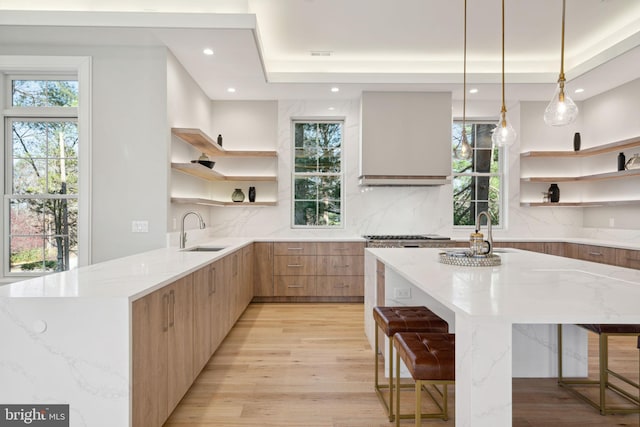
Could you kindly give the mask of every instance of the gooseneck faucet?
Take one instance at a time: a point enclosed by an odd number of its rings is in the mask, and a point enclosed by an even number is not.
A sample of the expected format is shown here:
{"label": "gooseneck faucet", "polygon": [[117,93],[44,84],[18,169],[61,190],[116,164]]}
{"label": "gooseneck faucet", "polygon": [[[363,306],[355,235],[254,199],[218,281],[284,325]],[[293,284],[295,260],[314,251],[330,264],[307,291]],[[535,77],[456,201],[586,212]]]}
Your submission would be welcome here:
{"label": "gooseneck faucet", "polygon": [[488,231],[487,235],[487,239],[489,243],[489,254],[491,254],[493,250],[492,227],[491,218],[487,211],[483,211],[477,214],[475,228],[477,234],[480,230],[481,226],[481,216],[486,216]]}
{"label": "gooseneck faucet", "polygon": [[194,211],[189,211],[183,215],[181,223],[180,242],[180,249],[185,248],[186,241],[187,239],[186,233],[184,229],[185,227],[185,219],[188,215],[192,214],[197,216],[199,221],[199,228],[203,230],[206,226],[204,221],[200,214]]}

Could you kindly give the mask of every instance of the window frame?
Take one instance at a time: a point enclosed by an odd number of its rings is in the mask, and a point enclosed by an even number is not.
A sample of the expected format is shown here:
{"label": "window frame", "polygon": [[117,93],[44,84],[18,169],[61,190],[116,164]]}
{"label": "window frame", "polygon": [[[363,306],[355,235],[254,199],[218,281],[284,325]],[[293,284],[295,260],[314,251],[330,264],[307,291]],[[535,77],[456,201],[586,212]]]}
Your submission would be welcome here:
{"label": "window frame", "polygon": [[[498,150],[497,172],[476,172],[458,173],[454,171],[453,164],[455,157],[454,135],[452,131],[452,151],[451,155],[452,169],[452,213],[455,214],[454,185],[455,178],[461,176],[467,176],[473,179],[480,177],[497,177],[500,181],[500,186],[498,194],[499,200],[499,204],[498,208],[499,214],[499,224],[492,224],[492,227],[498,229],[506,229],[506,195],[507,175],[505,166],[507,152],[506,148],[500,147],[492,146],[492,150]],[[495,125],[495,120],[479,119],[468,119],[464,120],[466,124]],[[452,216],[452,223],[453,229],[462,230],[470,230],[475,228],[475,225],[456,225]],[[462,118],[452,120],[452,127],[457,124],[462,126]],[[475,194],[472,203],[479,203]],[[472,146],[473,154],[475,157],[476,150],[475,146]],[[487,150],[484,148],[477,150]]]}
{"label": "window frame", "polygon": [[[11,138],[7,138],[7,118],[22,119],[45,118],[62,119],[73,118],[77,121],[78,131],[78,194],[74,196],[78,204],[77,233],[78,267],[90,264],[91,260],[90,230],[91,218],[91,175],[91,107],[91,57],[85,56],[0,56],[0,100],[2,107],[0,111],[0,134],[4,138],[0,151],[0,161],[3,165],[5,172],[0,178],[0,184],[3,190],[2,210],[0,208],[0,219],[2,234],[3,257],[0,261],[0,284],[49,274],[53,272],[9,272],[9,233],[10,229],[9,216],[9,205],[12,197],[11,190],[11,168],[6,167],[6,162],[13,157],[9,151],[11,147]],[[45,80],[74,80],[78,82],[78,107],[15,107],[11,106],[12,80]],[[41,114],[45,109],[47,114]]]}
{"label": "window frame", "polygon": [[[345,196],[344,192],[345,186],[345,173],[344,169],[345,161],[345,141],[344,137],[345,123],[344,118],[291,118],[291,125],[291,216],[290,223],[292,229],[328,229],[333,230],[345,228]],[[316,172],[312,173],[308,172],[296,172],[295,125],[300,123],[324,123],[339,124],[341,129],[340,156],[340,172],[322,173]],[[335,176],[339,177],[340,183],[340,225],[299,225],[295,224],[295,205],[296,201],[295,194],[295,184],[296,178],[302,176]]]}

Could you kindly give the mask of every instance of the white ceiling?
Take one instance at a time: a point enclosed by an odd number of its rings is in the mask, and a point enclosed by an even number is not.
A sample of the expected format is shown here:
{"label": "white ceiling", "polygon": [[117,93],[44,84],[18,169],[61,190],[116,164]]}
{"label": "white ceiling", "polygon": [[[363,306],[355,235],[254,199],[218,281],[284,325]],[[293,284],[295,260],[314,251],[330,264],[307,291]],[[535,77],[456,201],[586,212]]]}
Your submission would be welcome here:
{"label": "white ceiling", "polygon": [[[194,0],[179,2],[172,0],[57,0],[54,6],[47,0],[1,0],[0,5],[0,44],[15,48],[25,44],[53,45],[57,44],[166,45],[212,99],[332,99],[357,98],[362,90],[452,90],[455,99],[462,99],[463,0]],[[569,90],[574,99],[584,99],[640,76],[640,0],[567,0],[565,68]],[[506,0],[506,76],[508,100],[545,100],[551,97],[560,66],[561,0]],[[468,87],[477,87],[479,92],[468,99],[495,100],[500,98],[500,0],[468,0]],[[209,57],[202,55],[203,47],[211,47],[216,53]],[[572,94],[577,87],[585,88],[583,94]],[[231,85],[237,89],[232,95],[226,91]],[[341,92],[333,93],[328,89],[339,86]],[[312,56],[310,52],[321,52],[327,56]]]}

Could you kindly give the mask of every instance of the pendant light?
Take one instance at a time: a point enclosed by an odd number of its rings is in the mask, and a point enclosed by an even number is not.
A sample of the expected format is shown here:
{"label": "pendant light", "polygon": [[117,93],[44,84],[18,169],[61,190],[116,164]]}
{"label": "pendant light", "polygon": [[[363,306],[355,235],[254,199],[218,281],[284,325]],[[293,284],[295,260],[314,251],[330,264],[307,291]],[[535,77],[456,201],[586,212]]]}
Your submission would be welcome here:
{"label": "pendant light", "polygon": [[561,61],[560,72],[558,80],[558,85],[552,99],[545,110],[544,116],[544,120],[547,125],[556,126],[563,126],[572,123],[576,118],[578,114],[578,108],[571,98],[565,94],[564,89],[565,82],[564,67],[564,46],[565,24],[565,18],[566,0],[562,1],[562,20],[561,43]]}
{"label": "pendant light", "polygon": [[468,141],[466,130],[466,69],[467,47],[467,0],[464,0],[464,45],[463,52],[464,50],[463,59],[463,111],[462,124],[461,141],[456,148],[454,152],[455,157],[462,160],[468,160],[472,157],[473,151]]}
{"label": "pendant light", "polygon": [[493,144],[499,147],[508,146],[513,144],[517,138],[517,134],[512,126],[508,121],[506,116],[507,110],[505,104],[505,53],[505,0],[502,0],[502,104],[500,118],[496,126],[493,131],[492,138]]}

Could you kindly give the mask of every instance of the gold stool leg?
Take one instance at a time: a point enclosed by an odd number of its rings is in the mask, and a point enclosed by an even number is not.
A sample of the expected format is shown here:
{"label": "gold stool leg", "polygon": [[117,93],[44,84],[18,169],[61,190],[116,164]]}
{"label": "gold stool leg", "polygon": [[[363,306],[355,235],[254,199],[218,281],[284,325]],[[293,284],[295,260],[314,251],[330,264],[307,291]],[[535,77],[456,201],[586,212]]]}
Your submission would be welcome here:
{"label": "gold stool leg", "polygon": [[600,382],[599,386],[600,396],[600,414],[605,416],[606,410],[606,391],[608,384],[608,335],[602,332],[599,336],[599,378]]}
{"label": "gold stool leg", "polygon": [[[394,413],[393,400],[392,398],[394,390],[393,387],[393,363],[394,359],[393,354],[394,347],[393,346],[393,337],[389,337],[389,373],[388,371],[389,379],[389,421],[393,421],[394,417]],[[399,396],[399,388],[398,388],[397,392]],[[397,386],[399,387],[399,382]],[[400,413],[398,410],[398,414]]]}
{"label": "gold stool leg", "polygon": [[397,416],[395,418],[396,424],[395,422],[396,427],[400,427],[400,413],[401,415],[400,406],[400,357],[397,357],[395,361],[396,377],[396,383],[395,396]]}
{"label": "gold stool leg", "polygon": [[420,427],[421,425],[422,408],[421,405],[422,399],[421,395],[422,385],[422,380],[415,380],[415,395],[416,399],[415,406],[415,426]]}

